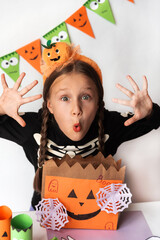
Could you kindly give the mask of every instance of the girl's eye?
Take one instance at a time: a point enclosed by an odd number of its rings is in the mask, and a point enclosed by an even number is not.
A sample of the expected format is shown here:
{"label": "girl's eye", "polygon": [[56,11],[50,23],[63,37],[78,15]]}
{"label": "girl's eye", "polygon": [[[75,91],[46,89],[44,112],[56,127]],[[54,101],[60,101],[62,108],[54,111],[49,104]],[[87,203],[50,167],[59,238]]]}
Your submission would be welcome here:
{"label": "girl's eye", "polygon": [[90,96],[88,95],[84,95],[83,97],[82,95],[82,100],[89,100],[90,98]]}
{"label": "girl's eye", "polygon": [[65,96],[60,99],[63,101],[68,101],[69,99],[69,98]]}

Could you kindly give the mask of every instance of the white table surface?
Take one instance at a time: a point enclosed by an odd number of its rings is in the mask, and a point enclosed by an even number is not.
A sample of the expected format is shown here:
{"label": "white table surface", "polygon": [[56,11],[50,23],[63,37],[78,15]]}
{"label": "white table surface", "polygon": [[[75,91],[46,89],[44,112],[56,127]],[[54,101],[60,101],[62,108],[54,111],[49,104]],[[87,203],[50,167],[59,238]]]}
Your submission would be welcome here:
{"label": "white table surface", "polygon": [[159,236],[160,238],[160,201],[156,201],[158,202],[150,202],[138,203],[130,204],[129,209],[126,210],[135,211],[142,211],[145,218],[149,226],[151,231],[154,236]]}
{"label": "white table surface", "polygon": [[[160,201],[156,202],[150,202],[138,203],[134,203],[130,204],[129,208],[125,210],[130,211],[142,211],[145,218],[148,224],[153,235],[154,236],[159,236],[160,238]],[[46,230],[42,228],[36,220],[36,215],[34,211],[29,211],[27,212],[13,213],[13,217],[14,216],[21,213],[25,213],[29,215],[33,220],[33,240],[47,240],[47,235]]]}

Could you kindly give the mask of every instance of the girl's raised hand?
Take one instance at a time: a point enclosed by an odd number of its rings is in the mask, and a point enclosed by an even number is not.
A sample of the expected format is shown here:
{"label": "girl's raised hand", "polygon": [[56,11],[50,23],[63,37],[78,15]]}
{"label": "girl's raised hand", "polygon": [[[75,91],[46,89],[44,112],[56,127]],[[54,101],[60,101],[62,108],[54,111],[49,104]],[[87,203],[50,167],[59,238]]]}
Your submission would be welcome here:
{"label": "girl's raised hand", "polygon": [[1,75],[1,79],[3,90],[3,92],[1,96],[0,97],[0,115],[4,115],[5,114],[13,118],[14,119],[23,127],[26,125],[25,121],[19,116],[18,111],[21,105],[34,101],[41,98],[43,96],[40,94],[34,96],[23,98],[24,95],[30,91],[33,87],[37,85],[38,81],[36,80],[31,83],[18,92],[18,90],[25,75],[25,73],[22,73],[17,80],[13,87],[14,88],[9,88],[5,79],[5,75],[3,74]]}
{"label": "girl's raised hand", "polygon": [[125,126],[128,126],[137,121],[141,119],[150,115],[152,111],[152,108],[153,104],[151,99],[148,93],[148,84],[147,79],[144,75],[143,78],[143,87],[141,91],[135,81],[130,77],[132,76],[127,76],[128,79],[133,89],[133,92],[127,89],[121,85],[119,84],[116,85],[117,88],[130,98],[130,100],[124,100],[115,98],[114,97],[113,102],[128,106],[133,108],[134,113],[133,117],[132,117],[125,122]]}

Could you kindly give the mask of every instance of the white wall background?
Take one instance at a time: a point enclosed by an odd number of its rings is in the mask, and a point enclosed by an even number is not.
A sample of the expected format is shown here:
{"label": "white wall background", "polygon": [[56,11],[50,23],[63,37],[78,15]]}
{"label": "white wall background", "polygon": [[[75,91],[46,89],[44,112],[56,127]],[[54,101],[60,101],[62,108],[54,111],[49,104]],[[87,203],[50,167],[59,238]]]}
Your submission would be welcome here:
{"label": "white wall background", "polygon": [[[141,87],[142,81],[142,75],[147,75],[149,83],[149,93],[154,102],[160,103],[160,96],[159,92],[160,88],[160,46],[160,0],[135,0],[135,5],[126,0],[110,0],[110,4],[116,21],[116,25],[112,24],[91,11],[87,10],[88,15],[96,38],[92,38],[69,25],[67,25],[71,40],[76,45],[80,44],[83,54],[97,61],[102,70],[105,94],[105,100],[106,106],[109,110],[126,111],[131,110],[123,106],[117,105],[110,100],[114,97],[125,97],[115,88],[115,84],[119,82],[123,85],[130,88],[125,75],[130,74],[137,82]],[[12,1],[6,0],[4,1],[0,0],[0,56],[5,55],[39,38],[43,41],[42,36],[65,20],[83,5],[87,1],[81,0],[48,0],[44,1],[38,0],[16,0]],[[122,157],[123,164],[127,166],[126,177],[126,181],[132,192],[134,201],[138,202],[143,201],[155,201],[160,200],[160,192],[159,188],[160,184],[160,150],[159,146],[160,142],[160,129],[159,129],[139,138],[122,144],[114,157],[117,160]],[[15,144],[0,138],[0,205],[4,204],[11,207],[13,211],[28,210],[33,190],[32,185],[34,174],[33,168],[26,158],[21,148]],[[29,94],[33,94],[42,92],[42,76],[25,61],[21,57],[20,72],[25,71],[27,74],[23,82],[22,87],[36,79],[40,82],[37,87]],[[21,111],[37,111],[41,106],[41,99],[36,102],[21,107]],[[13,86],[13,82],[10,78],[6,76],[9,86]],[[0,94],[3,88],[0,85]]]}

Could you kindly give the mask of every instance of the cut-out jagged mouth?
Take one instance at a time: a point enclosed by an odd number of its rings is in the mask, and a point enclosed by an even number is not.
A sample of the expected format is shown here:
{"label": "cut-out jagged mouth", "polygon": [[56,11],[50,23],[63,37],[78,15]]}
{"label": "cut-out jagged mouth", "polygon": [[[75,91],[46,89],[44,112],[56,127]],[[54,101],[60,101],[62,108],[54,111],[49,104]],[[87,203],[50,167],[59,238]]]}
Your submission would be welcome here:
{"label": "cut-out jagged mouth", "polygon": [[59,55],[58,58],[55,58],[49,60],[51,61],[57,61],[61,58],[60,57]]}
{"label": "cut-out jagged mouth", "polygon": [[86,220],[94,217],[100,213],[101,209],[98,210],[92,213],[84,214],[77,214],[77,215],[71,212],[67,211],[68,215],[69,216],[74,219],[77,220]]}

